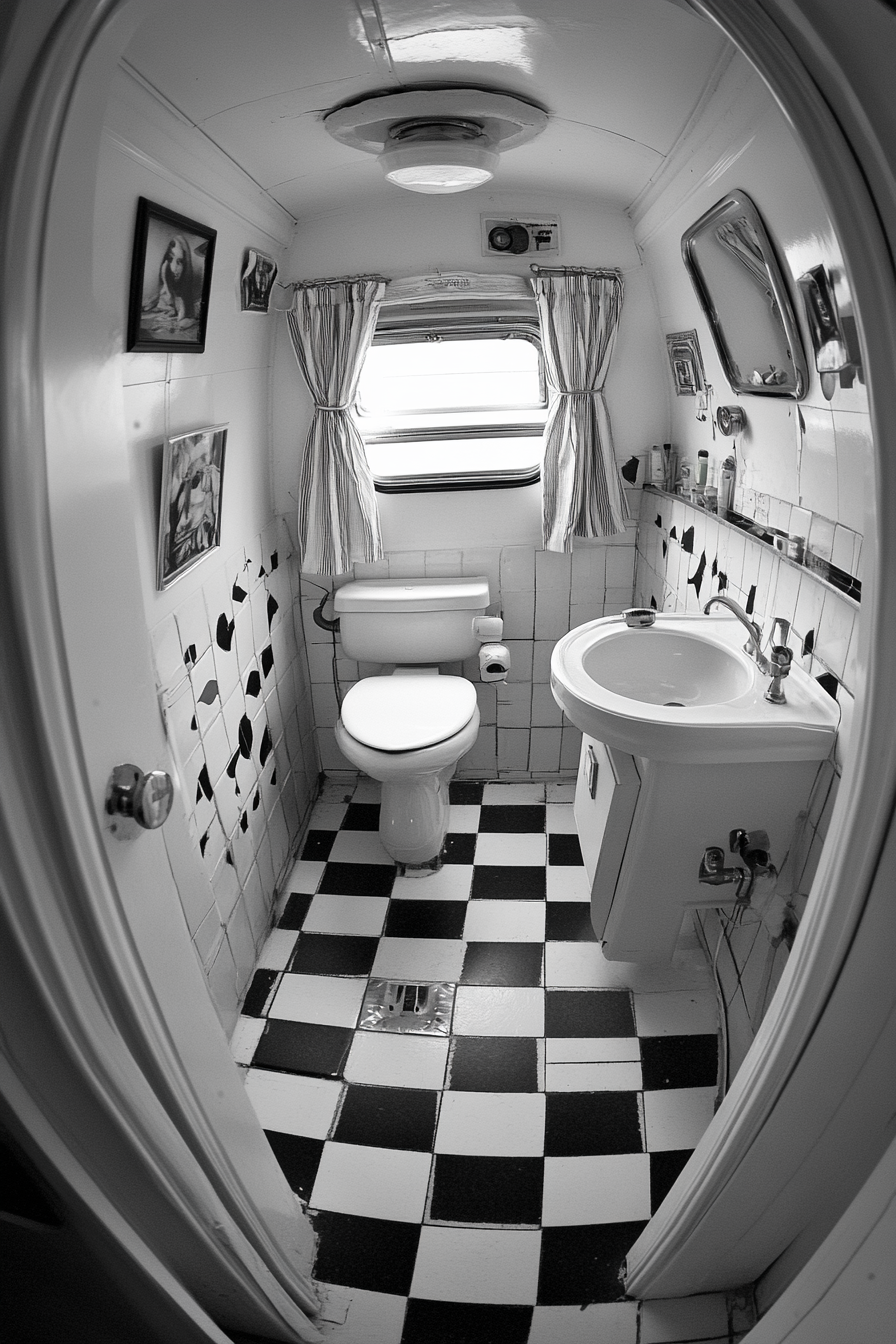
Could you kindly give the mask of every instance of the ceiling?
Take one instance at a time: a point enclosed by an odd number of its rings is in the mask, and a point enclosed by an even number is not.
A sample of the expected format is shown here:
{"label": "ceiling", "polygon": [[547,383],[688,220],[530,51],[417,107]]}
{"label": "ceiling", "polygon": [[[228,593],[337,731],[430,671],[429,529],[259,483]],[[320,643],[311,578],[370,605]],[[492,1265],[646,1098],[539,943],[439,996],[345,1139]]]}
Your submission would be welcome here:
{"label": "ceiling", "polygon": [[732,50],[726,39],[676,0],[532,0],[519,9],[509,0],[261,0],[177,0],[166,23],[157,16],[140,30],[125,54],[127,64],[234,161],[297,221],[344,207],[395,197],[371,154],[337,143],[325,130],[321,117],[333,107],[377,94],[430,85],[469,85],[513,94],[537,103],[549,113],[548,127],[537,140],[504,153],[490,190],[591,195],[627,209],[658,173],[707,90],[713,87]]}

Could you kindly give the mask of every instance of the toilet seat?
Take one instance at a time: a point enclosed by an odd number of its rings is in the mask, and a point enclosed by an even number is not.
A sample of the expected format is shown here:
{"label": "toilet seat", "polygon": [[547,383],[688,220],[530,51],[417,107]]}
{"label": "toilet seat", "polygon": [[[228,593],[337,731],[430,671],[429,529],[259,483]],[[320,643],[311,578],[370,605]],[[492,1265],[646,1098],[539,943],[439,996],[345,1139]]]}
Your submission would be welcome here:
{"label": "toilet seat", "polygon": [[477,706],[475,686],[464,678],[451,676],[376,676],[362,679],[348,691],[342,703],[341,716],[345,730],[357,741],[373,749],[388,752],[403,752],[431,746],[454,736],[468,724]]}

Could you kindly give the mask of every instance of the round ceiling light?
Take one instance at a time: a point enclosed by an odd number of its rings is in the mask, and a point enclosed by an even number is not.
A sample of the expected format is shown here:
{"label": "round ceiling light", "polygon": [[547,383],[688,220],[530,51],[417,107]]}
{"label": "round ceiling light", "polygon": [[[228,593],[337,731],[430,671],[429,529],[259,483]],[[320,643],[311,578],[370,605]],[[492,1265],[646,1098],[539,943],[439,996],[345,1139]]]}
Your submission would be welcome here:
{"label": "round ceiling light", "polygon": [[476,89],[413,90],[376,97],[333,110],[323,118],[327,131],[342,143],[376,155],[387,180],[406,189],[426,194],[446,194],[469,190],[490,181],[498,165],[500,152],[531,140],[543,130],[548,120],[544,110],[513,96]]}

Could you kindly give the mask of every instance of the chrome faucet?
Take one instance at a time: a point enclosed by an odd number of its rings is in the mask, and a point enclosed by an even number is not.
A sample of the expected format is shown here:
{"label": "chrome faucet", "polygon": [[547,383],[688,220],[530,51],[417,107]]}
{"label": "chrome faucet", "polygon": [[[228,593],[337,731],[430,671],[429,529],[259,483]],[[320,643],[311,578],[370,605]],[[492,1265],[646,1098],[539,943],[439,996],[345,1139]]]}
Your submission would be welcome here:
{"label": "chrome faucet", "polygon": [[[719,594],[710,598],[703,607],[704,614],[708,614],[713,605],[722,605],[732,612],[743,624],[749,635],[745,650],[755,661],[760,672],[771,677],[771,682],[765,693],[765,699],[776,704],[786,703],[782,682],[789,674],[793,657],[792,651],[787,644],[791,623],[782,617],[775,617],[772,622],[770,657],[766,657],[762,650],[762,630],[760,625],[752,620],[738,603],[725,595]],[[780,642],[775,641],[780,635]]]}
{"label": "chrome faucet", "polygon": [[761,645],[762,635],[761,626],[750,618],[742,607],[734,600],[722,594],[717,594],[710,598],[703,607],[704,614],[708,614],[714,605],[722,605],[732,612],[744,626],[748,633],[749,639],[744,649],[755,661],[761,672],[768,675],[771,670],[770,666],[762,651]]}

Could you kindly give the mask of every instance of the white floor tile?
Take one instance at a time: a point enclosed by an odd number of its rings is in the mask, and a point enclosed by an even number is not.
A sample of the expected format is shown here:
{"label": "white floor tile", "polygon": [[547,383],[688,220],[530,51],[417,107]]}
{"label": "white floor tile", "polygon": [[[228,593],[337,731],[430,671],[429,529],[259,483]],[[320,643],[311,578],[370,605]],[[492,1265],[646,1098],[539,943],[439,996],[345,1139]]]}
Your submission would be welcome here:
{"label": "white floor tile", "polygon": [[546,829],[548,834],[577,834],[573,807],[569,805],[549,804],[546,809]]}
{"label": "white floor tile", "polygon": [[545,1086],[547,1091],[587,1092],[641,1090],[642,1085],[642,1073],[640,1063],[633,1061],[614,1063],[566,1063],[546,1064]]}
{"label": "white floor tile", "polygon": [[469,900],[473,875],[473,865],[445,864],[439,871],[422,878],[396,877],[392,890],[392,897],[396,899],[435,900]]}
{"label": "white floor tile", "polygon": [[328,778],[324,781],[318,801],[324,803],[332,802],[337,803],[345,802],[351,797],[356,786],[355,778],[344,777],[346,778]]}
{"label": "white floor tile", "polygon": [[367,978],[349,978],[295,974],[286,973],[283,978],[269,1010],[269,1017],[303,1022],[350,1027],[355,1027],[367,985]]}
{"label": "white floor tile", "polygon": [[430,1153],[398,1150],[332,1142],[326,1142],[309,1202],[311,1207],[367,1217],[412,1222],[422,1221],[432,1159]]}
{"label": "white floor tile", "polygon": [[234,1061],[238,1064],[250,1064],[266,1024],[265,1019],[240,1016],[230,1040],[230,1048]]}
{"label": "white floor tile", "polygon": [[373,978],[456,982],[460,977],[464,954],[464,944],[462,939],[423,939],[382,937],[379,943],[371,974]]}
{"label": "white floor tile", "polygon": [[640,1061],[640,1045],[637,1037],[601,1038],[556,1038],[546,1038],[546,1059],[549,1064],[586,1062],[606,1063]]}
{"label": "white floor tile", "polygon": [[308,825],[310,830],[338,830],[341,826],[347,810],[347,803],[330,803],[318,802],[313,809]]}
{"label": "white floor tile", "polygon": [[644,1106],[646,1145],[648,1151],[660,1151],[693,1148],[702,1136],[713,1117],[716,1094],[715,1087],[648,1091],[644,1093]]}
{"label": "white floor tile", "polygon": [[650,1159],[647,1153],[591,1156],[546,1157],[544,1172],[543,1226],[581,1225],[645,1220],[650,1218]]}
{"label": "white floor tile", "polygon": [[718,1030],[718,1003],[715,994],[708,990],[685,990],[681,991],[653,993],[636,993],[633,997],[638,1036],[700,1034],[715,1034]]}
{"label": "white floor tile", "polygon": [[638,1324],[638,1304],[634,1302],[592,1304],[583,1308],[576,1306],[535,1306],[528,1344],[603,1344],[636,1344]]}
{"label": "white floor tile", "polygon": [[314,897],[303,925],[303,931],[378,937],[382,933],[389,902],[387,897],[373,897],[326,894],[319,894]]}
{"label": "white floor tile", "polygon": [[545,984],[549,987],[603,988],[617,983],[616,974],[608,970],[611,965],[604,956],[599,944],[590,942],[547,942],[545,946]]}
{"label": "white floor tile", "polygon": [[507,805],[522,804],[526,805],[543,803],[545,795],[545,785],[540,783],[512,784],[488,783],[484,786],[483,797],[483,805]]}
{"label": "white floor tile", "polygon": [[540,1093],[487,1093],[450,1091],[443,1093],[434,1148],[435,1153],[496,1156],[541,1156],[544,1151],[545,1097]]}
{"label": "white floor tile", "polygon": [[547,783],[546,788],[546,803],[551,804],[574,804],[576,785],[573,781],[569,783]]}
{"label": "white floor tile", "polygon": [[283,886],[286,893],[312,893],[316,891],[324,871],[325,865],[324,861],[299,860],[295,864]]}
{"label": "white floor tile", "polygon": [[369,831],[339,831],[329,855],[329,860],[333,862],[350,862],[380,864],[394,864],[393,860],[383,847],[377,832]]}
{"label": "white floor tile", "polygon": [[545,905],[542,901],[477,900],[469,902],[464,929],[464,939],[468,941],[543,942],[545,931]]}
{"label": "white floor tile", "polygon": [[355,1035],[345,1067],[344,1076],[350,1082],[383,1086],[440,1089],[444,1083],[449,1042],[448,1037],[432,1037],[385,1032],[359,1031]]}
{"label": "white floor tile", "polygon": [[397,1344],[401,1337],[407,1302],[406,1297],[332,1285],[317,1285],[323,1297],[321,1313],[315,1320],[324,1330],[327,1344]]}
{"label": "white floor tile", "polygon": [[263,1128],[324,1140],[329,1133],[343,1089],[340,1081],[279,1072],[271,1070],[250,1068],[246,1078],[247,1093]]}
{"label": "white floor tile", "polygon": [[453,1031],[460,1035],[540,1037],[544,1035],[544,991],[536,988],[512,988],[459,986],[456,995]]}
{"label": "white floor tile", "polygon": [[412,1297],[444,1301],[475,1302],[506,1304],[531,1304],[535,1302],[538,1281],[541,1235],[538,1231],[456,1228],[423,1226],[411,1289]]}
{"label": "white floor tile", "polygon": [[358,803],[379,803],[381,796],[381,783],[363,775],[359,780],[352,796],[352,801]]}
{"label": "white floor tile", "polygon": [[728,1314],[726,1298],[723,1294],[703,1294],[682,1299],[666,1299],[646,1301],[641,1304],[640,1344],[668,1344],[681,1341],[706,1340],[712,1337],[728,1337]]}
{"label": "white floor tile", "polygon": [[281,929],[277,928],[269,933],[256,964],[256,969],[285,970],[294,949],[299,935],[296,930]]}
{"label": "white floor tile", "polygon": [[542,834],[518,833],[480,833],[477,839],[475,855],[475,864],[482,865],[546,866],[546,837]]}
{"label": "white floor tile", "polygon": [[572,901],[591,902],[591,887],[584,867],[577,865],[557,865],[547,867],[547,900],[568,902]]}
{"label": "white floor tile", "polygon": [[479,805],[450,805],[448,828],[449,833],[469,833],[478,831],[480,811]]}

